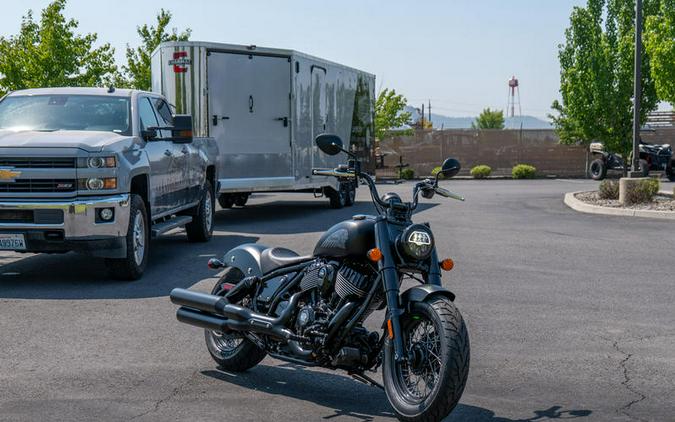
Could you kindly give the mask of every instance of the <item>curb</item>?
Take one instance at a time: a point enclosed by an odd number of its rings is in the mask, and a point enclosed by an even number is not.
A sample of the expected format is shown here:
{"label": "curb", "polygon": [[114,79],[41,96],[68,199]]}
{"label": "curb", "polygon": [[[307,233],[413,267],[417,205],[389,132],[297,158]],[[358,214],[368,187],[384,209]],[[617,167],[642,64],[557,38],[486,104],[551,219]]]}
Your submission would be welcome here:
{"label": "curb", "polygon": [[579,200],[575,196],[576,194],[586,192],[584,191],[579,191],[575,192],[565,193],[564,202],[567,206],[576,211],[585,213],[607,215],[637,217],[663,219],[668,219],[675,220],[675,212],[671,211],[643,210],[628,209],[605,207],[585,203]]}

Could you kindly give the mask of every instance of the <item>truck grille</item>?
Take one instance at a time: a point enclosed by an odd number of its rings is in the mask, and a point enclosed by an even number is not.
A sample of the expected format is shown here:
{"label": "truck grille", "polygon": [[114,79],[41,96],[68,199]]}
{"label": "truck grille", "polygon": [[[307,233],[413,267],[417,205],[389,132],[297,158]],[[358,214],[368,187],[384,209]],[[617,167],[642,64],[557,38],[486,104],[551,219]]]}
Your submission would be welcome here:
{"label": "truck grille", "polygon": [[76,158],[72,157],[39,157],[35,158],[33,157],[29,158],[11,157],[0,157],[0,167],[29,168],[76,168]]}
{"label": "truck grille", "polygon": [[0,182],[0,193],[59,193],[74,192],[77,187],[76,179],[17,179],[13,182]]}

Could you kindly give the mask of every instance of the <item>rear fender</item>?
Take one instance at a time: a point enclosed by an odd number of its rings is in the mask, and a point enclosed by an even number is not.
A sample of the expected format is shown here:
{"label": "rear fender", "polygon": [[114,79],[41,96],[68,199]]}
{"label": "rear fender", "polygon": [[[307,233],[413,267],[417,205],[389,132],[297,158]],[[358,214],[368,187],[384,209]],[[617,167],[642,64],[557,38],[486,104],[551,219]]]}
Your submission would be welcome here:
{"label": "rear fender", "polygon": [[240,245],[226,252],[223,257],[223,263],[228,267],[237,268],[246,276],[253,276],[262,277],[261,263],[260,258],[263,251],[269,247],[258,244],[249,243]]}
{"label": "rear fender", "polygon": [[409,309],[410,304],[417,302],[422,302],[431,297],[438,296],[446,297],[449,301],[454,301],[455,295],[450,291],[440,286],[427,284],[412,287],[401,294],[400,299],[402,308]]}

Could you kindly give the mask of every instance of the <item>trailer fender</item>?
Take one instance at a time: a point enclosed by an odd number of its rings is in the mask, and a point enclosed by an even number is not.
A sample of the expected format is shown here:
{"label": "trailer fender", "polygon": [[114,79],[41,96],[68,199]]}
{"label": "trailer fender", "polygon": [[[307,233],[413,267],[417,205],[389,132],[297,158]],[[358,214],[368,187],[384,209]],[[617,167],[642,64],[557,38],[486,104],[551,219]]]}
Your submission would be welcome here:
{"label": "trailer fender", "polygon": [[261,260],[261,254],[268,246],[250,243],[240,245],[226,252],[223,257],[223,263],[228,267],[238,268],[245,276],[253,276],[262,277]]}

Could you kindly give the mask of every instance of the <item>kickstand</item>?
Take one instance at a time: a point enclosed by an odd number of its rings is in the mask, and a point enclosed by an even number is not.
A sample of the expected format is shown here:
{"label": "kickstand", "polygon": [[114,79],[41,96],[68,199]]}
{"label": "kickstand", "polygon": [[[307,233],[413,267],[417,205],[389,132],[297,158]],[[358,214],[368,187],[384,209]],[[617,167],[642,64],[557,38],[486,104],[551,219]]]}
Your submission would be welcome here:
{"label": "kickstand", "polygon": [[379,383],[363,373],[356,373],[348,372],[348,376],[349,375],[356,380],[365,384],[382,389],[384,391],[384,387]]}

